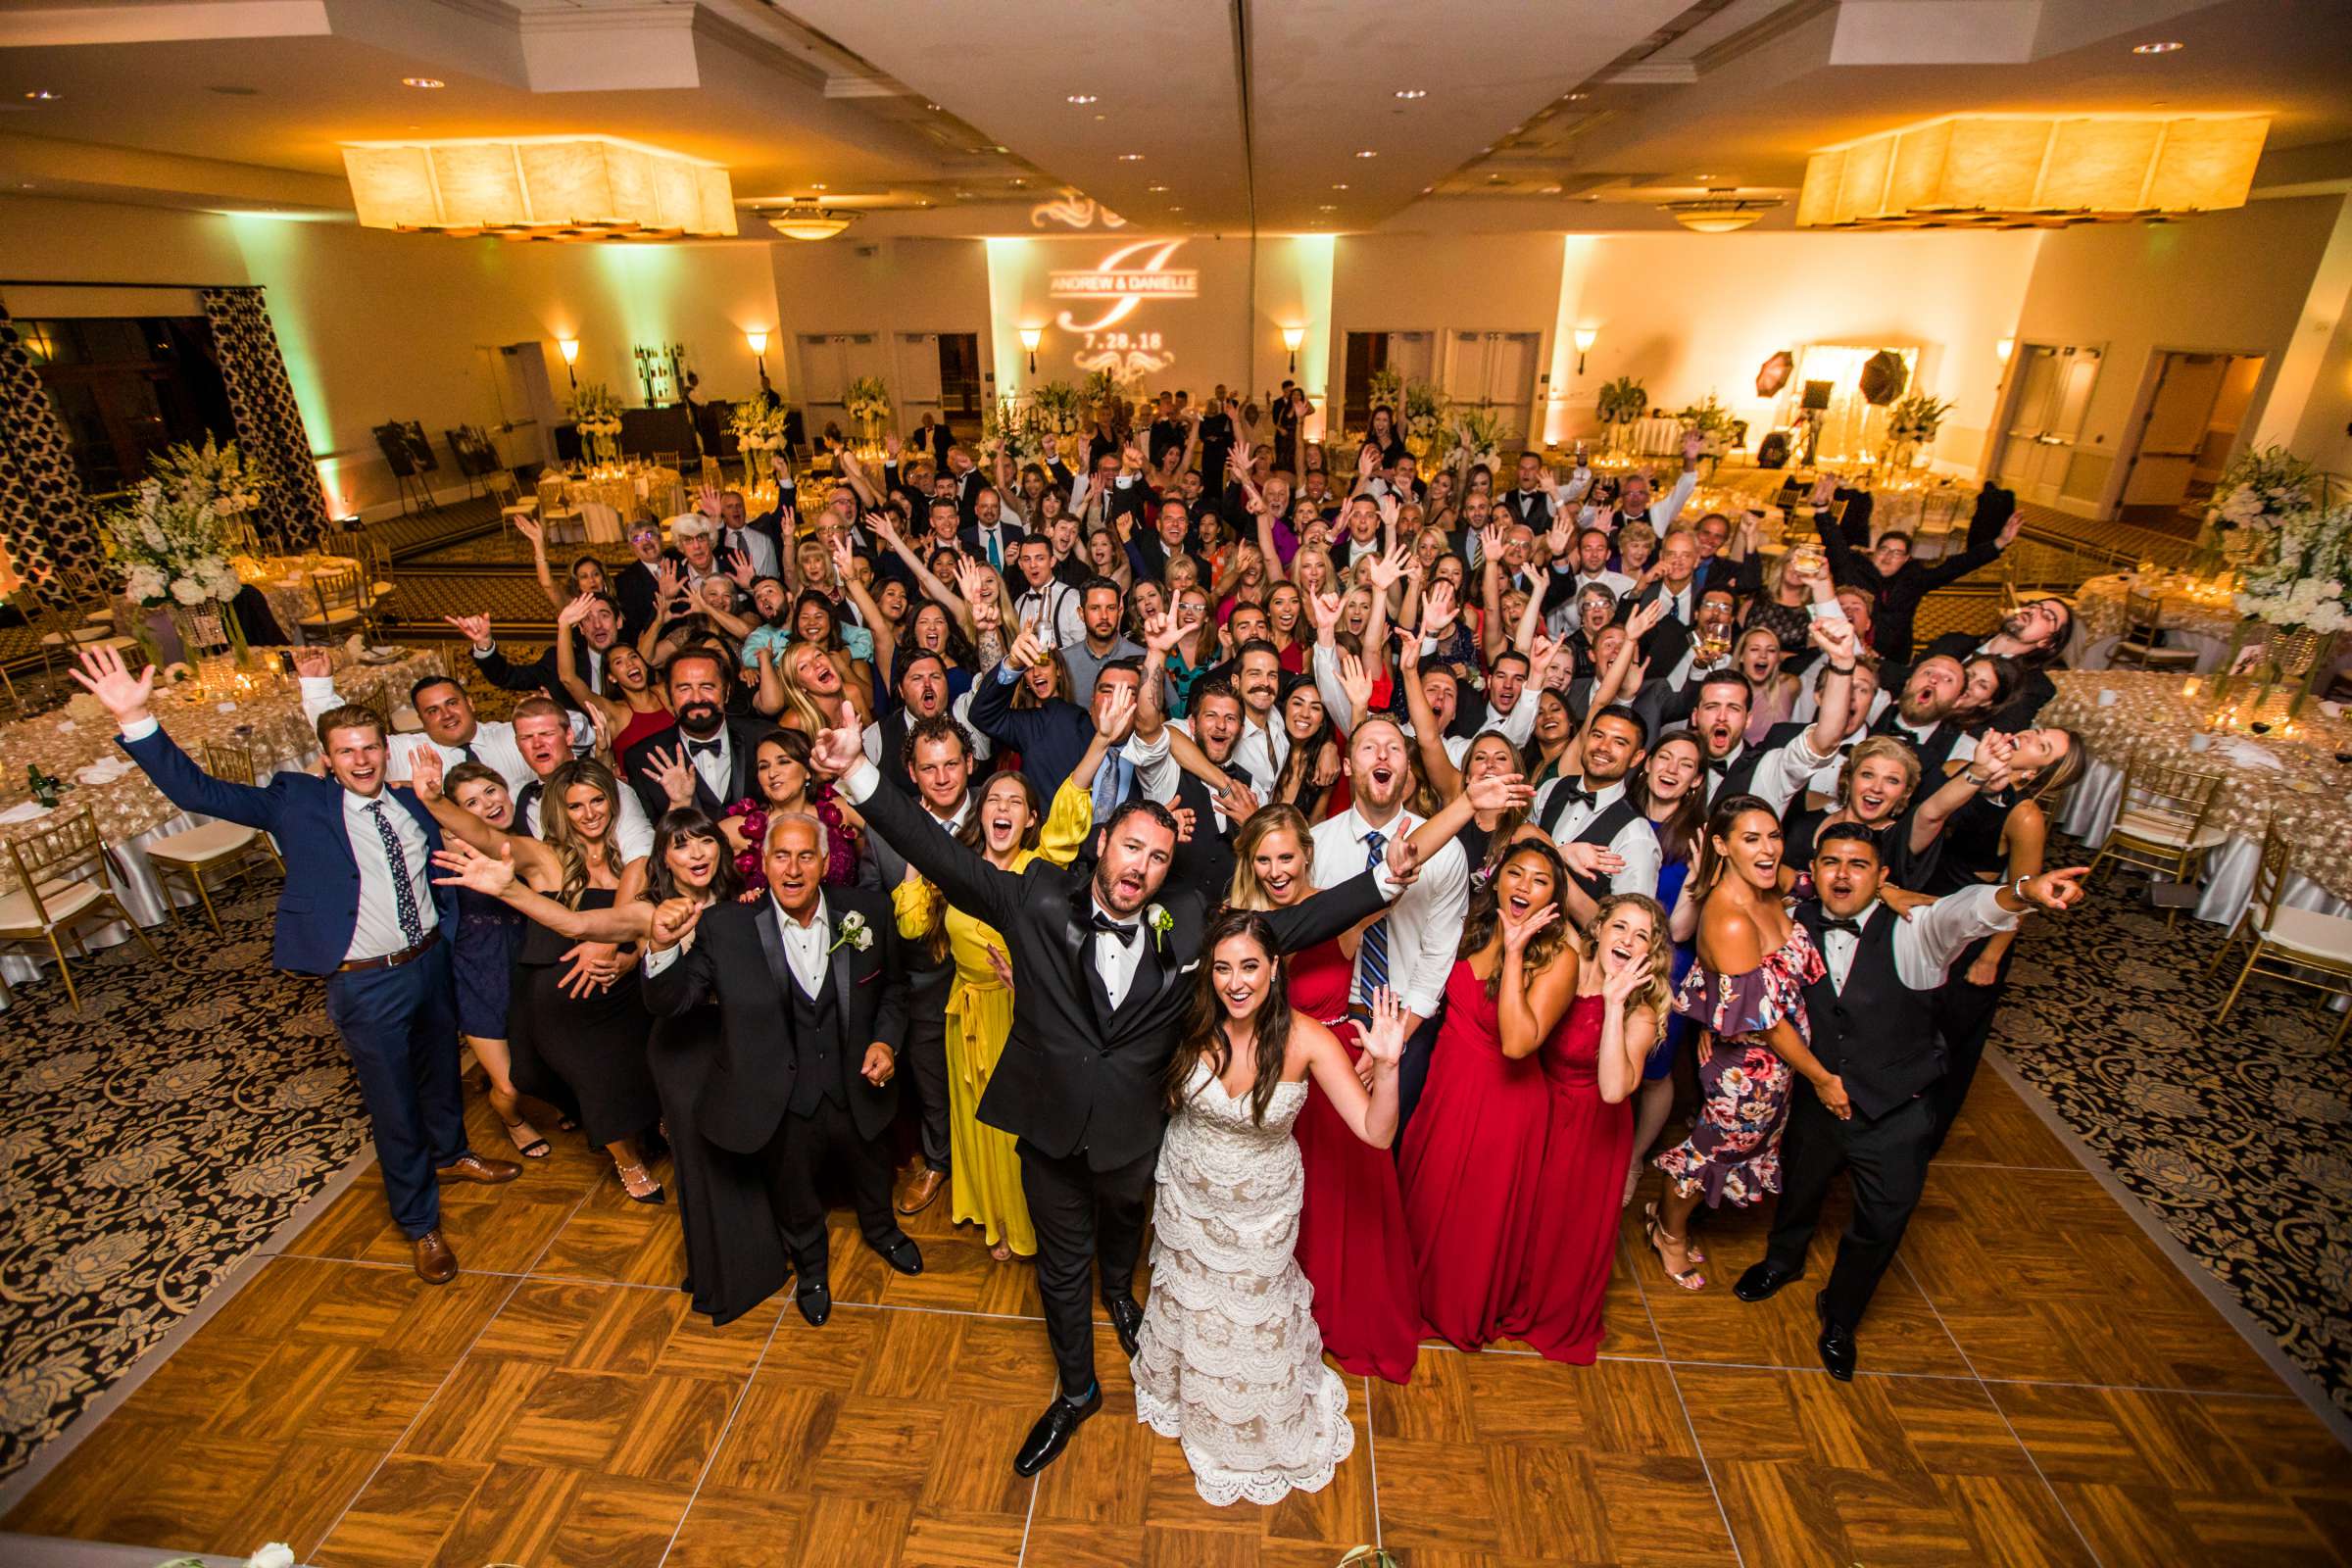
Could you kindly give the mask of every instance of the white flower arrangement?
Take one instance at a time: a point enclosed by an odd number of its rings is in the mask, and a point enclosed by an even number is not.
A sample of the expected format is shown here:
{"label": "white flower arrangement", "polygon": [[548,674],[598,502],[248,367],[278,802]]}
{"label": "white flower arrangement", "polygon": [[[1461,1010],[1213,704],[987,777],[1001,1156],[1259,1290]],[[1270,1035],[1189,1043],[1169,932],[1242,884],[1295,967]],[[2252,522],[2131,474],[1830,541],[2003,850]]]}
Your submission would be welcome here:
{"label": "white flower arrangement", "polygon": [[2278,626],[2303,628],[2328,636],[2352,627],[2352,606],[2347,606],[2346,579],[2352,575],[2352,503],[2323,509],[2307,504],[2294,512],[2263,514],[2265,520],[2231,525],[2224,533],[2226,552],[2239,572],[2240,586],[2232,601],[2238,612]]}
{"label": "white flower arrangement", "polygon": [[1030,395],[1033,430],[1042,437],[1073,434],[1080,428],[1083,406],[1081,390],[1065,381],[1043,382],[1032,389]]}
{"label": "white flower arrangement", "polygon": [[1448,401],[1441,388],[1434,382],[1413,379],[1404,386],[1399,424],[1407,450],[1420,462],[1427,463],[1437,451],[1446,431]]}
{"label": "white flower arrangement", "polygon": [[893,404],[884,379],[876,376],[861,376],[853,381],[844,393],[843,406],[849,416],[862,424],[877,427],[891,416]]}
{"label": "white flower arrangement", "polygon": [[874,936],[862,913],[853,910],[844,914],[836,924],[837,936],[827,953],[835,952],[846,945],[860,953],[869,951],[873,945]]}
{"label": "white flower arrangement", "polygon": [[764,399],[756,398],[735,404],[731,416],[731,428],[740,450],[748,452],[780,450],[785,444],[789,407],[780,401],[771,403]]}
{"label": "white flower arrangement", "polygon": [[1699,403],[1685,407],[1676,416],[1686,431],[1696,431],[1701,437],[1701,456],[1721,457],[1727,450],[1734,423],[1732,414],[1711,393]]}
{"label": "white flower arrangement", "polygon": [[1034,450],[1034,415],[1010,395],[1000,395],[982,410],[982,454],[993,466],[998,456],[1005,457],[1017,465]]}
{"label": "white flower arrangement", "polygon": [[1458,412],[1452,416],[1451,426],[1457,446],[1471,453],[1473,464],[1484,465],[1492,470],[1498,466],[1498,454],[1505,438],[1505,427],[1500,416],[1488,408],[1472,406]]}
{"label": "white flower arrangement", "polygon": [[2227,556],[2259,549],[2260,538],[2231,536],[2263,533],[2289,514],[2311,508],[2311,485],[2316,471],[2313,466],[2278,446],[2243,451],[2227,466],[2216,487],[2205,518]]}
{"label": "white flower arrangement", "polygon": [[142,481],[129,505],[115,510],[104,518],[106,553],[122,567],[125,595],[146,608],[172,602],[184,607],[233,599],[241,587],[222,534],[222,516],[212,495],[199,492],[172,492],[160,477]]}
{"label": "white flower arrangement", "polygon": [[242,452],[234,441],[222,444],[209,434],[201,447],[178,443],[151,461],[152,475],[177,499],[191,506],[208,506],[219,515],[227,518],[253,510],[260,505],[261,494],[273,480],[265,466]]}
{"label": "white flower arrangement", "polygon": [[621,409],[617,401],[605,383],[593,381],[580,384],[569,401],[568,411],[577,429],[584,434],[613,437],[621,432]]}

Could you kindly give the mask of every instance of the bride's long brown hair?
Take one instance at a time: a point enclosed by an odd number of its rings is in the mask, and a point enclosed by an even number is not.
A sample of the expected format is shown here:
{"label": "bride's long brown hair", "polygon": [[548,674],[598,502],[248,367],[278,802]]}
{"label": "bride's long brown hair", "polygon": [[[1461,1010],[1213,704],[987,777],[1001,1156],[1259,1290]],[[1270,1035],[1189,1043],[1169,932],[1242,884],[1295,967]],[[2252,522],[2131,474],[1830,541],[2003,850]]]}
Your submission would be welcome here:
{"label": "bride's long brown hair", "polygon": [[1292,1015],[1287,989],[1287,975],[1271,924],[1262,911],[1229,908],[1213,919],[1201,941],[1199,973],[1180,1042],[1170,1060],[1165,1079],[1165,1103],[1171,1112],[1182,1109],[1196,1064],[1206,1059],[1221,1079],[1231,1060],[1233,1047],[1214,976],[1214,956],[1220,945],[1236,936],[1247,937],[1264,953],[1270,968],[1269,988],[1255,1014],[1255,1077],[1250,1096],[1252,1122],[1261,1126],[1285,1066]]}

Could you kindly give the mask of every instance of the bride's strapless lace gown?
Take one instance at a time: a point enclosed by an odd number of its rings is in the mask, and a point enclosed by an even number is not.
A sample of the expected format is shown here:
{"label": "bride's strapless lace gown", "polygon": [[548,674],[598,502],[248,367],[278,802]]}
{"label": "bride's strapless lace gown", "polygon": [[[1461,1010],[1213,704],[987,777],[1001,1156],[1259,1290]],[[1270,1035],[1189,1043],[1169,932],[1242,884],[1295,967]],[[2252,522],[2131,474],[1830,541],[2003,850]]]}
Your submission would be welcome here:
{"label": "bride's strapless lace gown", "polygon": [[1159,1155],[1150,1296],[1132,1368],[1139,1418],[1162,1436],[1180,1440],[1200,1494],[1212,1504],[1274,1503],[1294,1489],[1312,1492],[1324,1488],[1354,1446],[1345,1384],[1324,1363],[1309,1283],[1293,1258],[1304,1180],[1292,1126],[1308,1094],[1304,1081],[1277,1086],[1262,1126],[1251,1123],[1248,1098],[1231,1098],[1205,1062],[1196,1068],[1185,1108],[1172,1119]]}

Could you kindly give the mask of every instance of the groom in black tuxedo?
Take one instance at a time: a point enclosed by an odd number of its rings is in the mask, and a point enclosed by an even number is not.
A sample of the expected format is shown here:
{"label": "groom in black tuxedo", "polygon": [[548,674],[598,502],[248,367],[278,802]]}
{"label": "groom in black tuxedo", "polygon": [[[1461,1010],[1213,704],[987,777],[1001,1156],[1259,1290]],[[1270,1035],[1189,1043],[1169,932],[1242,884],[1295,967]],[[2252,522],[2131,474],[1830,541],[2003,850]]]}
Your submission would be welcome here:
{"label": "groom in black tuxedo", "polygon": [[[1014,1469],[1030,1476],[1057,1455],[1078,1424],[1100,1408],[1087,1289],[1098,1256],[1103,1301],[1122,1348],[1133,1356],[1143,1311],[1130,1293],[1167,1112],[1163,1080],[1194,987],[1210,902],[1197,889],[1163,886],[1176,845],[1177,825],[1162,806],[1138,800],[1122,806],[1099,828],[1094,859],[1064,868],[1040,858],[1017,875],[995,868],[882,778],[862,751],[858,719],[845,709],[846,727],[819,735],[811,769],[836,778],[875,831],[961,909],[1004,933],[1013,975],[1014,1015],[1006,1046],[977,1109],[980,1121],[1017,1136],[1024,1193],[1039,1241],[1038,1279],[1060,1379],[1059,1393],[1015,1454]],[[1412,849],[1399,834],[1388,863],[1294,907],[1268,912],[1282,952],[1309,949],[1369,917],[1393,900],[1412,871]]]}
{"label": "groom in black tuxedo", "polygon": [[[830,1315],[826,1212],[818,1194],[818,1174],[829,1158],[848,1173],[863,1238],[895,1270],[910,1275],[922,1271],[920,1250],[897,1224],[891,1200],[892,1165],[884,1136],[897,1110],[896,1043],[906,1036],[906,986],[892,908],[880,894],[821,883],[828,857],[825,826],[813,815],[793,812],[771,820],[763,851],[770,895],[756,902],[715,905],[698,916],[669,905],[659,911],[647,960],[646,1005],[656,1015],[678,1016],[713,995],[720,1008],[721,1034],[696,1106],[697,1123],[713,1146],[758,1159],[765,1174],[772,1207],[797,1274],[796,1301],[807,1322],[821,1327]],[[675,945],[687,928],[698,928],[696,942],[681,956]]]}

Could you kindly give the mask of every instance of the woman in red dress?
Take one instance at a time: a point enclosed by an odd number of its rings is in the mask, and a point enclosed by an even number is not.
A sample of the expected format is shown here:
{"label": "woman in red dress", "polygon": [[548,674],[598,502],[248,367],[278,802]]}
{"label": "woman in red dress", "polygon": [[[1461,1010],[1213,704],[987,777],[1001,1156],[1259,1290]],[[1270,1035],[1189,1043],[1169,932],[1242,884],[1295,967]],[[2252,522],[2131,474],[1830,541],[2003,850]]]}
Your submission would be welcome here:
{"label": "woman in red dress", "polygon": [[1537,1221],[1536,1200],[1551,1102],[1537,1054],[1567,1013],[1581,966],[1557,904],[1567,875],[1550,844],[1532,840],[1513,846],[1491,880],[1472,895],[1456,962],[1446,980],[1445,1009],[1423,1097],[1408,1127],[1398,1173],[1414,1256],[1422,1319],[1429,1330],[1464,1349],[1477,1349],[1524,1322]]}
{"label": "woman in red dress", "polygon": [[[1364,1144],[1312,1081],[1294,1128],[1305,1171],[1296,1257],[1314,1290],[1313,1310],[1329,1356],[1347,1372],[1404,1384],[1416,1361],[1421,1329],[1411,1247],[1406,1231],[1396,1163],[1389,1151]],[[1314,893],[1308,821],[1294,807],[1274,804],[1251,814],[1237,839],[1235,875],[1227,904],[1238,908],[1284,908]],[[1289,1003],[1296,1011],[1329,1026],[1352,1057],[1361,1058],[1363,1010],[1349,1006],[1358,932],[1349,932],[1287,959]],[[1529,793],[1520,779],[1499,777],[1466,793],[1413,833],[1414,846],[1425,858],[1460,830],[1478,808],[1472,797],[1527,801]]]}
{"label": "woman in red dress", "polygon": [[1645,1060],[1671,1004],[1672,946],[1666,913],[1651,898],[1628,893],[1601,900],[1579,967],[1575,1001],[1540,1054],[1548,1100],[1548,1122],[1534,1196],[1534,1238],[1522,1298],[1524,1313],[1505,1327],[1548,1358],[1578,1364],[1592,1364],[1603,1331],[1603,1303],[1613,1263],[1625,1169],[1630,1160],[1633,1125],[1630,1097],[1641,1084]]}

